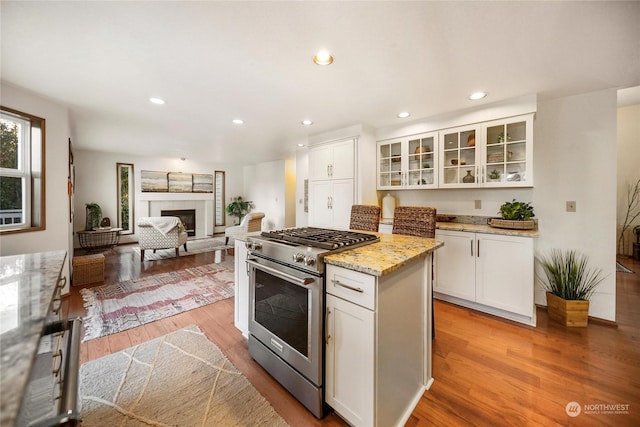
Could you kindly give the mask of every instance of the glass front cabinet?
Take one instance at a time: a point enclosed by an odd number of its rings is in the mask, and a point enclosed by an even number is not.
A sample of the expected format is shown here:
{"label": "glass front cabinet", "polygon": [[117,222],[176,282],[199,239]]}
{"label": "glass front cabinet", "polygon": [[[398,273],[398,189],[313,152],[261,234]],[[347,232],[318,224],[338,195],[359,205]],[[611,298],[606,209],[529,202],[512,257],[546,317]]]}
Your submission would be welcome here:
{"label": "glass front cabinet", "polygon": [[438,188],[437,164],[438,160],[437,151],[438,133],[430,133],[378,142],[378,189]]}
{"label": "glass front cabinet", "polygon": [[439,188],[500,187],[533,187],[533,169],[532,165],[533,143],[533,114],[482,123],[475,125],[447,129],[440,132],[440,165]]}

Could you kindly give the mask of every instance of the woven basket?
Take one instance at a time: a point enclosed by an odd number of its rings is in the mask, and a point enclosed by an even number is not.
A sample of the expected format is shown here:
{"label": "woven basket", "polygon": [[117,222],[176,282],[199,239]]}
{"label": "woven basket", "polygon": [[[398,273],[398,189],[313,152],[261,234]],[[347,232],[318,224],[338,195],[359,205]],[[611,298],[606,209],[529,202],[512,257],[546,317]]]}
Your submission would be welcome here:
{"label": "woven basket", "polygon": [[95,254],[91,255],[78,256],[74,257],[72,262],[73,268],[72,285],[83,285],[92,283],[103,282],[104,280],[104,262],[105,258],[103,254]]}
{"label": "woven basket", "polygon": [[489,218],[487,222],[489,226],[497,228],[513,229],[524,230],[531,230],[535,228],[535,224],[534,220],[506,220],[498,218]]}

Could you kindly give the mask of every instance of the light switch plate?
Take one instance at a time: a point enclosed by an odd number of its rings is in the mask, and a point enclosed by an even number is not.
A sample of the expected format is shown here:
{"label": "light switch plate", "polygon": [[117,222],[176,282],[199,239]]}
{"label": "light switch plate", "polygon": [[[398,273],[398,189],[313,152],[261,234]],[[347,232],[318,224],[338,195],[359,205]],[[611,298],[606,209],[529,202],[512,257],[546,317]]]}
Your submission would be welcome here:
{"label": "light switch plate", "polygon": [[576,212],[576,201],[566,201],[566,211],[569,212]]}

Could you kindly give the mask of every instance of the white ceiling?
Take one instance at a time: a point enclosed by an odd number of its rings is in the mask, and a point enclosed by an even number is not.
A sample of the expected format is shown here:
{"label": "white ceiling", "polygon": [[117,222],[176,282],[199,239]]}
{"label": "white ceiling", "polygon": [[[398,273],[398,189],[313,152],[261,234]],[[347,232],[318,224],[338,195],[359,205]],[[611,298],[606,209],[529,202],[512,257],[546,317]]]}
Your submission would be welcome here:
{"label": "white ceiling", "polygon": [[[74,147],[164,157],[183,157],[214,162],[256,163],[290,156],[309,135],[361,123],[377,128],[402,123],[395,114],[408,109],[413,120],[477,105],[466,99],[470,92],[486,89],[490,96],[476,103],[488,103],[528,94],[537,94],[540,100],[611,88],[640,86],[640,2],[167,2],[21,2],[1,1],[2,81],[50,97],[69,107]],[[325,68],[314,64],[311,58],[319,48],[328,48],[336,55],[334,64]],[[147,102],[150,95],[166,99],[166,105],[158,106]],[[305,117],[315,121],[309,128],[299,124]],[[230,121],[241,117],[246,123],[238,127]]]}

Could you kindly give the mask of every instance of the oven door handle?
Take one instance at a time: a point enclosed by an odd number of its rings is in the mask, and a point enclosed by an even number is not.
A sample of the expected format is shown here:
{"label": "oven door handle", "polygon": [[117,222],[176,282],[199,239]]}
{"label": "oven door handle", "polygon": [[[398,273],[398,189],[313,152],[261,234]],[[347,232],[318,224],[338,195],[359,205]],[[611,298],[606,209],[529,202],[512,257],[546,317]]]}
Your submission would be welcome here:
{"label": "oven door handle", "polygon": [[270,267],[261,264],[255,261],[255,259],[247,258],[246,263],[253,266],[258,269],[268,272],[270,274],[292,283],[302,287],[307,287],[307,285],[314,282],[316,278],[310,277],[297,277]]}

